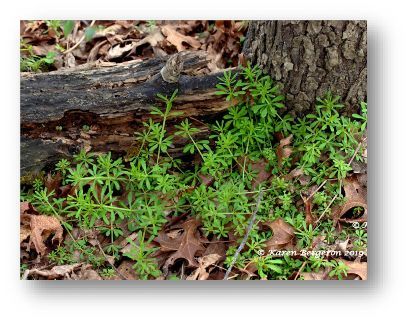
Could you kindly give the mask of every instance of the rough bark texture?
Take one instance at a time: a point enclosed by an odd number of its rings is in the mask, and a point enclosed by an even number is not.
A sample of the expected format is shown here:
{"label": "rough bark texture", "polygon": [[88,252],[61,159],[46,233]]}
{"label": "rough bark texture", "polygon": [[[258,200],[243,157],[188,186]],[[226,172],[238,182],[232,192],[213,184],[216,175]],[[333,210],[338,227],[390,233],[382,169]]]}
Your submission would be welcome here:
{"label": "rough bark texture", "polygon": [[[216,115],[229,107],[224,98],[215,95],[215,86],[222,73],[203,75],[199,75],[201,70],[208,62],[205,52],[183,53],[183,72],[173,84],[162,79],[161,71],[167,61],[160,59],[152,59],[148,61],[119,64],[107,67],[71,69],[39,74],[25,73],[21,75],[21,171],[23,175],[39,171],[46,165],[56,161],[61,158],[68,158],[83,148],[94,152],[111,151],[126,154],[135,146],[134,132],[141,130],[143,121],[151,117],[150,112],[152,105],[163,106],[157,98],[157,94],[171,95],[176,88],[179,92],[172,111],[183,111],[182,116],[178,115],[177,119],[187,117],[198,118]],[[181,139],[176,139],[172,154],[180,154],[180,148],[185,142]],[[170,132],[174,130],[174,116],[170,115],[168,123]],[[203,127],[201,123],[193,120],[196,127]]]}
{"label": "rough bark texture", "polygon": [[321,97],[328,91],[340,96],[347,107],[345,111],[350,112],[358,109],[358,103],[367,98],[367,21],[280,21],[274,20],[272,21],[251,21],[244,47],[244,55],[251,62],[257,64],[282,85],[282,89],[285,94],[288,110],[298,114],[310,111],[314,105],[317,97]]}

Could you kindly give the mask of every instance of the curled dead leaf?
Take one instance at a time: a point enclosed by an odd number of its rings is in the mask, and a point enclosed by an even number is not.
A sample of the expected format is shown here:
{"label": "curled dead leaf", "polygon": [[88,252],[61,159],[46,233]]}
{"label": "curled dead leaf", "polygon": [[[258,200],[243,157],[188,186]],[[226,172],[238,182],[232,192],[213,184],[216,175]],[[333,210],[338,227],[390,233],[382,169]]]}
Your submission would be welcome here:
{"label": "curled dead leaf", "polygon": [[356,275],[360,277],[362,281],[363,280],[367,280],[368,272],[368,264],[367,262],[349,261],[342,259],[338,259],[341,261],[348,267],[347,273],[349,277],[351,275]]}
{"label": "curled dead leaf", "polygon": [[271,176],[271,172],[267,170],[268,161],[264,159],[262,159],[256,162],[250,162],[250,165],[251,169],[257,171],[257,176],[253,179],[252,184],[252,188],[255,189],[263,182],[267,181]]}
{"label": "curled dead leaf", "polygon": [[272,230],[273,234],[270,240],[266,241],[266,251],[286,249],[290,250],[295,248],[295,237],[294,228],[289,224],[285,222],[281,217],[271,222],[262,223],[267,226]]}
{"label": "curled dead leaf", "polygon": [[307,198],[309,199],[304,199],[305,213],[305,218],[307,226],[311,224],[313,225],[315,222],[315,218],[312,213],[312,198]]}
{"label": "curled dead leaf", "polygon": [[220,260],[221,256],[217,254],[213,253],[215,254],[211,254],[198,258],[198,261],[199,265],[197,269],[190,274],[186,279],[187,280],[207,280],[209,276],[209,272],[207,272],[207,268],[211,267],[212,265],[217,263]]}
{"label": "curled dead leaf", "polygon": [[[59,244],[63,239],[63,229],[60,223],[57,218],[49,216],[43,215],[32,215],[24,213],[20,215],[20,219],[22,224],[20,235],[21,236],[22,232],[24,237],[24,232],[29,226],[30,230],[30,237],[29,246],[33,243],[36,252],[42,255],[45,253],[46,249],[45,241],[51,234],[55,234],[51,241],[58,240]],[[24,204],[21,206],[25,207],[28,205]]]}
{"label": "curled dead leaf", "polygon": [[[138,278],[136,273],[134,269],[133,268],[134,263],[133,263],[129,260],[124,260],[118,267],[118,272],[122,275],[123,275],[126,280],[137,280]],[[122,279],[118,276],[114,277],[119,280],[121,280]]]}
{"label": "curled dead leaf", "polygon": [[35,275],[45,277],[49,279],[55,279],[63,277],[73,272],[80,267],[81,267],[82,263],[78,263],[74,264],[68,265],[55,266],[49,270],[35,269],[30,269],[32,270],[27,269],[24,274],[23,279],[27,279],[28,276],[31,276]]}
{"label": "curled dead leaf", "polygon": [[[368,207],[366,199],[366,190],[360,183],[355,175],[350,177],[346,177],[343,181],[343,186],[345,194],[345,203],[339,206],[336,206],[332,211],[334,224],[337,224],[338,221],[347,223],[360,222],[366,222],[368,218]],[[362,208],[364,211],[361,216],[357,217],[344,217],[349,212],[355,208]]]}
{"label": "curled dead leaf", "polygon": [[292,133],[291,135],[285,138],[281,139],[277,148],[277,152],[278,164],[280,166],[282,165],[283,159],[288,158],[292,153],[292,148],[291,148],[288,146],[292,141],[293,137]]}
{"label": "curled dead leaf", "polygon": [[31,230],[29,226],[23,225],[24,226],[20,226],[20,243],[21,243],[29,237],[31,233]]}
{"label": "curled dead leaf", "polygon": [[110,60],[121,57],[122,56],[126,53],[133,49],[134,45],[133,43],[130,43],[126,45],[118,44],[114,46],[109,50],[107,55],[105,59]]}
{"label": "curled dead leaf", "polygon": [[199,236],[198,228],[201,224],[200,222],[194,219],[190,219],[182,224],[183,233],[179,235],[172,235],[172,239],[165,231],[161,231],[155,241],[160,244],[160,252],[174,252],[168,257],[163,266],[165,271],[167,271],[169,267],[173,265],[177,259],[185,259],[190,267],[197,267],[198,265],[197,261],[195,258],[199,253],[204,251],[205,249]]}
{"label": "curled dead leaf", "polygon": [[327,275],[324,271],[322,272],[316,272],[318,273],[312,272],[305,272],[301,273],[301,276],[303,276],[303,280],[309,281],[324,280],[327,276]]}
{"label": "curled dead leaf", "polygon": [[60,172],[57,173],[57,174],[53,176],[49,173],[48,174],[46,180],[45,178],[44,186],[48,189],[46,190],[50,192],[53,191],[57,191],[60,186],[61,186],[62,178]]}
{"label": "curled dead leaf", "polygon": [[195,49],[199,49],[201,46],[201,42],[196,39],[190,36],[187,36],[180,33],[170,25],[166,25],[161,27],[161,29],[162,33],[166,36],[166,40],[177,48],[178,52],[183,51],[186,49],[185,45],[183,44],[187,44],[190,46]]}

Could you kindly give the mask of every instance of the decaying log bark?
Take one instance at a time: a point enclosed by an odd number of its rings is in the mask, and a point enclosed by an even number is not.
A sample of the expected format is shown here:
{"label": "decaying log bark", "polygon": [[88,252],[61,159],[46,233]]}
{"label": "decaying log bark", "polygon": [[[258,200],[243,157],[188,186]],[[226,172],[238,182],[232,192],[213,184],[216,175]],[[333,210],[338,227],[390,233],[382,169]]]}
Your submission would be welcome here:
{"label": "decaying log bark", "polygon": [[250,62],[258,65],[282,85],[283,91],[286,96],[286,106],[288,111],[300,114],[310,111],[315,105],[316,97],[321,97],[329,90],[336,95],[340,95],[346,106],[345,112],[357,111],[359,102],[367,99],[367,21],[323,21],[319,20],[307,21],[286,21],[274,20],[272,21],[252,21],[249,27],[243,53]]}
{"label": "decaying log bark", "polygon": [[[172,110],[184,112],[181,117],[204,117],[224,111],[228,106],[224,99],[215,95],[215,86],[222,73],[200,75],[200,70],[207,65],[208,61],[205,53],[199,52],[183,53],[183,72],[179,76],[176,71],[169,72],[176,81],[163,80],[163,74],[168,74],[167,70],[162,70],[165,65],[165,60],[159,58],[146,61],[125,63],[112,66],[90,66],[39,74],[27,73],[21,74],[21,170],[22,174],[39,171],[46,165],[63,157],[70,157],[82,148],[94,151],[115,151],[124,153],[135,143],[134,132],[140,130],[144,121],[151,117],[150,112],[152,105],[163,106],[157,99],[157,94],[170,95],[178,88],[178,96]],[[183,140],[177,140],[173,152],[179,153],[178,144],[183,144]],[[175,127],[170,116],[169,123],[169,132]],[[198,121],[195,126],[201,127]]]}

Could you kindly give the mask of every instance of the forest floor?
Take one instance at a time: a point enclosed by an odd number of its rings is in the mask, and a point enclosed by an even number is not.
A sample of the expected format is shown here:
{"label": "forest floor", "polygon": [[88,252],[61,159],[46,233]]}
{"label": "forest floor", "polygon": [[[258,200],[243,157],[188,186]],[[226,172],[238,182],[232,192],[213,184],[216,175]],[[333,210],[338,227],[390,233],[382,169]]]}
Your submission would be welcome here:
{"label": "forest floor", "polygon": [[[136,149],[124,157],[117,157],[110,153],[79,152],[73,159],[61,159],[52,171],[39,173],[36,179],[21,186],[20,218],[21,279],[125,280],[145,279],[154,280],[318,280],[367,279],[367,103],[361,102],[360,113],[346,116],[341,114],[342,102],[329,93],[317,100],[315,113],[296,118],[278,112],[286,103],[274,81],[255,66],[239,66],[245,62],[241,53],[248,21],[66,21],[21,21],[20,45],[21,51],[20,68],[22,72],[44,72],[73,67],[97,61],[119,63],[167,56],[183,51],[205,50],[210,60],[201,73],[210,73],[226,70],[217,87],[217,93],[231,103],[231,107],[216,119],[200,121],[209,134],[198,140],[195,135],[201,131],[192,125],[198,120],[186,118],[176,124],[177,131],[171,135],[166,130],[166,122],[170,116],[183,117],[172,112],[173,102],[177,100],[177,91],[170,96],[157,95],[162,103],[151,112],[160,122],[146,121],[143,130],[135,134]],[[174,135],[185,139],[182,158],[173,158],[168,151],[173,144]],[[227,71],[232,67],[239,67],[237,74]]]}

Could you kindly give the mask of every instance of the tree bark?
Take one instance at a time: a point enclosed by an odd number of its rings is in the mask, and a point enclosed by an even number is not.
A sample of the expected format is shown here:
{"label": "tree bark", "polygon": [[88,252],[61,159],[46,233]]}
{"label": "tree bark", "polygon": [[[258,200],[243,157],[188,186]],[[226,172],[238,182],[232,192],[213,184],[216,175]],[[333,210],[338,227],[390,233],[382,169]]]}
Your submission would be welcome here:
{"label": "tree bark", "polygon": [[282,85],[282,90],[286,97],[286,103],[287,111],[297,114],[303,114],[312,110],[315,104],[316,98],[324,96],[327,91],[340,96],[345,106],[345,112],[356,112],[360,101],[366,101],[367,95],[367,21],[286,21],[274,20],[272,21],[254,21],[250,23],[243,51],[244,55],[251,63],[259,65],[263,71],[269,74]]}
{"label": "tree bark", "polygon": [[[22,73],[20,86],[21,92],[20,120],[21,124],[21,156],[20,167],[22,175],[38,172],[45,166],[62,158],[69,158],[83,148],[95,152],[104,152],[111,151],[126,154],[135,144],[134,132],[142,130],[143,122],[151,118],[158,121],[157,116],[151,116],[150,111],[153,105],[164,107],[158,99],[157,94],[170,95],[177,89],[179,93],[171,111],[182,111],[182,116],[170,116],[168,122],[168,132],[174,131],[174,120],[187,117],[194,118],[212,117],[228,108],[228,104],[223,97],[215,95],[215,86],[222,73],[200,75],[200,70],[207,65],[208,61],[206,54],[202,52],[183,53],[183,75],[172,75],[174,82],[169,82],[163,78],[163,68],[167,61],[159,58],[141,62],[134,62],[105,67],[89,66],[40,74]],[[179,155],[185,140],[176,137],[174,148],[170,151],[175,155]],[[195,126],[202,129],[202,135],[207,130],[199,120],[193,120]]]}

